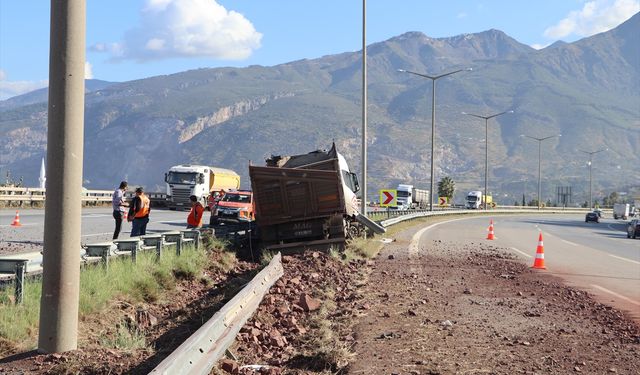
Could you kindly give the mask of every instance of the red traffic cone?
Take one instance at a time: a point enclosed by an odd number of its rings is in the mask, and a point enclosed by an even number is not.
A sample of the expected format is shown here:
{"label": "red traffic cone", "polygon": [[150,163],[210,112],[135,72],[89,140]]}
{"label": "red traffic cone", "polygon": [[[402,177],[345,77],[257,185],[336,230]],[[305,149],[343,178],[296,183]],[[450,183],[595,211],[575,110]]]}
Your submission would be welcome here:
{"label": "red traffic cone", "polygon": [[494,232],[493,222],[491,218],[490,223],[490,225],[488,231],[489,231],[486,239],[489,240],[493,240],[495,239]]}
{"label": "red traffic cone", "polygon": [[535,259],[532,268],[541,269],[546,269],[544,259],[544,249],[542,233],[540,232],[539,236],[538,245],[537,247]]}
{"label": "red traffic cone", "polygon": [[125,210],[122,215],[123,220],[127,221],[128,217],[128,213],[127,210]]}
{"label": "red traffic cone", "polygon": [[16,210],[16,214],[12,223],[11,226],[18,227],[22,226],[21,225],[19,216],[19,212],[17,211]]}

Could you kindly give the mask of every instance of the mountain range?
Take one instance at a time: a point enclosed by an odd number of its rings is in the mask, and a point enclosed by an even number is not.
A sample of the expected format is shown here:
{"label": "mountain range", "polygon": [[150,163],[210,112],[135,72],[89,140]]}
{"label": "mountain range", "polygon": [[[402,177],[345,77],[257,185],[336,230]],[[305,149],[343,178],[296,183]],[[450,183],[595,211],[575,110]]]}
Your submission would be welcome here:
{"label": "mountain range", "polygon": [[[368,104],[368,188],[370,200],[378,189],[409,183],[428,189],[430,174],[432,80],[397,71],[401,69],[431,75],[461,69],[472,68],[436,81],[436,104],[435,181],[449,175],[456,183],[461,197],[468,190],[481,190],[484,185],[485,144],[489,146],[489,190],[498,202],[511,205],[525,194],[527,199],[536,198],[539,145],[541,155],[543,199],[555,200],[556,186],[572,186],[574,202],[584,202],[589,185],[588,155],[582,151],[608,150],[592,156],[594,198],[612,191],[638,191],[640,183],[640,12],[616,28],[572,43],[558,42],[538,51],[497,30],[433,39],[419,32],[410,32],[367,46]],[[202,164],[233,169],[241,174],[243,187],[249,187],[248,164],[262,165],[271,154],[296,154],[329,147],[333,141],[355,171],[360,174],[362,73],[362,53],[358,51],[290,62],[274,66],[251,66],[243,68],[207,68],[119,83],[91,80],[86,82],[85,117],[84,185],[89,188],[112,189],[123,179],[156,191],[164,190],[163,177],[169,166],[185,163]],[[41,158],[46,154],[47,96],[45,89],[0,101],[0,173],[23,177],[27,186],[36,186]],[[486,116],[509,110],[515,111],[489,120],[486,140],[484,120],[462,114],[464,112]],[[540,138],[562,134],[539,143],[522,135]]]}

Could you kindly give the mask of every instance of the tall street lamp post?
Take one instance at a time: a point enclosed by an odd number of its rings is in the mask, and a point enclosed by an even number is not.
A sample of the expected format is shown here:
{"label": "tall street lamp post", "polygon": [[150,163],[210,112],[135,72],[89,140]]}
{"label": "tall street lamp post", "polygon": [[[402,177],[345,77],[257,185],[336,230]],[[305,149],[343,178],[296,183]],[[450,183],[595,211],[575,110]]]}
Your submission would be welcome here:
{"label": "tall street lamp post", "polygon": [[538,205],[538,209],[541,209],[541,147],[542,141],[552,138],[557,137],[561,137],[561,134],[549,136],[548,137],[540,138],[529,136],[524,134],[520,136],[522,136],[538,141],[539,147],[539,152],[538,175],[538,188],[537,197]]}
{"label": "tall street lamp post", "polygon": [[429,79],[432,81],[432,119],[431,123],[432,127],[431,138],[431,163],[430,170],[431,168],[430,185],[430,190],[429,194],[430,200],[430,211],[433,211],[434,180],[434,156],[435,134],[435,94],[436,96],[435,86],[436,80],[462,71],[471,71],[473,68],[468,68],[466,69],[461,69],[446,73],[435,76],[428,75],[406,70],[400,69],[396,70],[399,72],[407,73],[415,75],[421,77]]}
{"label": "tall street lamp post", "polygon": [[599,150],[590,152],[588,151],[579,150],[579,151],[589,155],[589,159],[588,163],[589,169],[589,208],[591,209],[593,208],[592,199],[592,159],[593,155],[608,150],[608,148],[607,148]]}
{"label": "tall street lamp post", "polygon": [[484,209],[486,210],[488,209],[486,199],[487,201],[488,187],[488,120],[495,117],[508,113],[512,113],[515,111],[509,110],[511,111],[506,111],[488,116],[484,116],[480,115],[463,112],[463,114],[486,120],[485,121],[485,176],[484,197]]}

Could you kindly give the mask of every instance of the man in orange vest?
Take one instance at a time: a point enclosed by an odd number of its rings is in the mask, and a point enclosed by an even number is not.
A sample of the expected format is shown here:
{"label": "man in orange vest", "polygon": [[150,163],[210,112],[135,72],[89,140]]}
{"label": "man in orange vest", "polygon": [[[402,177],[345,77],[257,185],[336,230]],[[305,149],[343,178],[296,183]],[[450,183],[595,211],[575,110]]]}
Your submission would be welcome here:
{"label": "man in orange vest", "polygon": [[132,221],[131,237],[137,236],[146,235],[146,227],[149,221],[150,203],[150,199],[144,194],[142,186],[135,189],[136,195],[131,204],[128,219]]}
{"label": "man in orange vest", "polygon": [[204,210],[205,210],[202,204],[200,203],[195,195],[190,195],[190,199],[192,207],[187,219],[187,228],[202,228],[203,219],[202,221]]}

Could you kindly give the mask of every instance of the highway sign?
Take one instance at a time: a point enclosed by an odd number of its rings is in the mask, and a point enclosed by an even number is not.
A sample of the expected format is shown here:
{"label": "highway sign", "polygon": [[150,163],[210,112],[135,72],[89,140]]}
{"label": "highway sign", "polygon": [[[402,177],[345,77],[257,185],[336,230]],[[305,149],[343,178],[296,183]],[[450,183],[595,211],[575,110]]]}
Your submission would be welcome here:
{"label": "highway sign", "polygon": [[445,206],[449,204],[449,197],[438,197],[438,202],[439,206]]}
{"label": "highway sign", "polygon": [[380,200],[380,206],[383,207],[396,207],[397,205],[397,190],[395,189],[381,189],[379,194]]}

